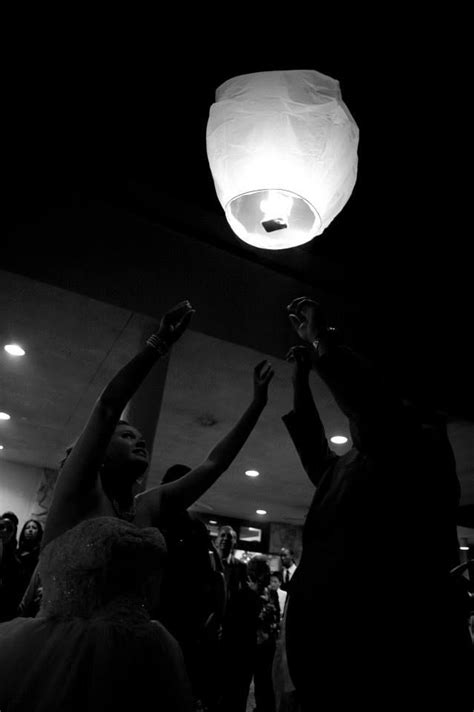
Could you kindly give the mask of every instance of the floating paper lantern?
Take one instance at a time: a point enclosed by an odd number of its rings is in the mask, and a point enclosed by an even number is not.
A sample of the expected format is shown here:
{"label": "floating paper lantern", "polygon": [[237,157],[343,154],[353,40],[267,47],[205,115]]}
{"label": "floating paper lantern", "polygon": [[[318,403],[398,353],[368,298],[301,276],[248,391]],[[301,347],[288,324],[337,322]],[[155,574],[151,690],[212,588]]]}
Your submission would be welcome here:
{"label": "floating paper lantern", "polygon": [[268,249],[282,249],[304,244],[323,232],[349,199],[356,181],[358,133],[357,125],[342,100],[338,81],[313,70],[292,70],[254,73],[235,77],[222,84],[216,91],[216,102],[211,107],[207,130],[207,152],[217,194],[231,228],[244,241],[257,247]]}

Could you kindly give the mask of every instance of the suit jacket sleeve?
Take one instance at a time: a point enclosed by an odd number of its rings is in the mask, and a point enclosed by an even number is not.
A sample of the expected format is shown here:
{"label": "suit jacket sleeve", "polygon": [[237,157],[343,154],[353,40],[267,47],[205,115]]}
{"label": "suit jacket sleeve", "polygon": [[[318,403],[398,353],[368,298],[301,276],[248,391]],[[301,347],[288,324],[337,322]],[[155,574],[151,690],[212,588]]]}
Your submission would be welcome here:
{"label": "suit jacket sleeve", "polygon": [[293,411],[283,416],[282,419],[291,437],[300,458],[301,463],[312,483],[317,487],[323,475],[327,470],[339,457],[329,449],[323,426],[316,408],[312,401],[303,409],[297,412]]}
{"label": "suit jacket sleeve", "polygon": [[387,382],[369,361],[345,346],[333,345],[323,355],[316,359],[316,369],[331,391],[338,405],[350,421],[352,438],[356,447],[365,452],[376,454],[386,448],[387,433],[390,433],[390,439],[399,447],[405,442],[412,441],[416,434],[413,423],[406,417],[406,411],[400,398],[395,395]]}

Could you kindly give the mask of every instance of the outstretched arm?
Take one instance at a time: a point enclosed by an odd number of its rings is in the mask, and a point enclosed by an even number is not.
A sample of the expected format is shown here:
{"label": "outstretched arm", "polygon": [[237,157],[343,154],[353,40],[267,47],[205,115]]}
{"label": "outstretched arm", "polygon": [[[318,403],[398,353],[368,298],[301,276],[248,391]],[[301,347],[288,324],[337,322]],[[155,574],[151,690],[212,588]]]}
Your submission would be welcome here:
{"label": "outstretched arm", "polygon": [[42,543],[43,547],[60,532],[74,525],[94,504],[94,500],[98,495],[99,470],[104,458],[107,447],[123,410],[156,362],[166,354],[171,346],[181,335],[187,327],[194,311],[189,302],[182,302],[169,311],[161,320],[158,332],[148,339],[146,346],[128,363],[117,373],[98,398],[86,426],[66,461],[58,477]]}
{"label": "outstretched arm", "polygon": [[174,512],[188,508],[214,484],[218,477],[226,471],[242,448],[255,426],[267,402],[268,396],[268,386],[274,374],[273,370],[268,362],[263,361],[254,368],[254,396],[249,406],[233,428],[214,448],[203,463],[178,480],[152,489],[145,492],[137,497],[137,521],[140,525],[157,526],[167,517]]}
{"label": "outstretched arm", "polygon": [[328,445],[323,426],[312,395],[309,382],[309,374],[312,362],[308,347],[300,346],[294,346],[288,353],[286,359],[294,363],[293,379],[293,411],[282,417],[284,422],[294,443],[304,469],[315,486],[318,486],[322,476],[327,469],[339,457],[331,451]]}
{"label": "outstretched arm", "polygon": [[295,300],[287,307],[291,323],[299,336],[311,346],[316,370],[327,384],[340,408],[356,428],[359,439],[358,445],[366,450],[383,447],[387,427],[393,436],[406,437],[409,426],[406,420],[402,401],[393,394],[388,384],[368,361],[348,348],[337,343],[332,330],[327,328],[324,317],[318,304],[304,296]]}

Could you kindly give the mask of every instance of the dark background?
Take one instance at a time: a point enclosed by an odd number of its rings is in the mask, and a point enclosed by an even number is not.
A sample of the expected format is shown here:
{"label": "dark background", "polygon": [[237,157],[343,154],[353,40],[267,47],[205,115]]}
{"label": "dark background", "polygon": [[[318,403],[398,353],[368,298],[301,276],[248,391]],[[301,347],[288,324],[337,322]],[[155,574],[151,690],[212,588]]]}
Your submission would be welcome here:
{"label": "dark background", "polygon": [[[4,194],[3,233],[0,267],[87,293],[92,283],[105,285],[113,272],[121,275],[111,291],[94,295],[127,305],[131,286],[122,278],[128,268],[148,273],[163,263],[161,239],[151,239],[151,231],[178,234],[200,246],[205,274],[214,269],[221,275],[215,287],[213,319],[226,323],[233,320],[228,303],[250,315],[258,296],[251,290],[225,294],[226,259],[263,266],[265,273],[294,279],[294,296],[305,292],[319,300],[350,343],[383,362],[396,387],[427,405],[444,410],[452,418],[474,420],[471,235],[468,186],[472,182],[468,159],[471,127],[462,16],[414,19],[399,8],[354,19],[343,14],[327,20],[296,6],[268,9],[273,23],[254,17],[252,8],[237,7],[226,15],[188,11],[183,5],[172,19],[158,8],[156,16],[99,18],[93,15],[41,17],[15,18],[7,31],[3,101]],[[312,68],[339,79],[343,97],[360,128],[358,181],[350,201],[321,237],[297,249],[266,253],[240,242],[227,225],[216,196],[206,156],[205,135],[208,113],[217,85],[233,76],[257,70]],[[184,262],[180,253],[172,269],[201,271],[197,261]],[[251,343],[260,326],[247,319],[245,340]],[[143,310],[153,314],[153,298],[142,294]],[[240,331],[227,337],[240,341]]]}

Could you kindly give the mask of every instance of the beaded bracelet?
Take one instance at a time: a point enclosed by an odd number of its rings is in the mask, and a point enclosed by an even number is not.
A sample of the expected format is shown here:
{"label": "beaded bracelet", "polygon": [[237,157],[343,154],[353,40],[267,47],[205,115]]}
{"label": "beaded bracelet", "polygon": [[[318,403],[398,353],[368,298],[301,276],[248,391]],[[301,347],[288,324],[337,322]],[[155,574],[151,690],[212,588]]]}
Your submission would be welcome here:
{"label": "beaded bracelet", "polygon": [[168,353],[170,346],[160,337],[156,334],[153,334],[147,339],[146,344],[150,346],[156,350],[160,356],[164,356]]}

